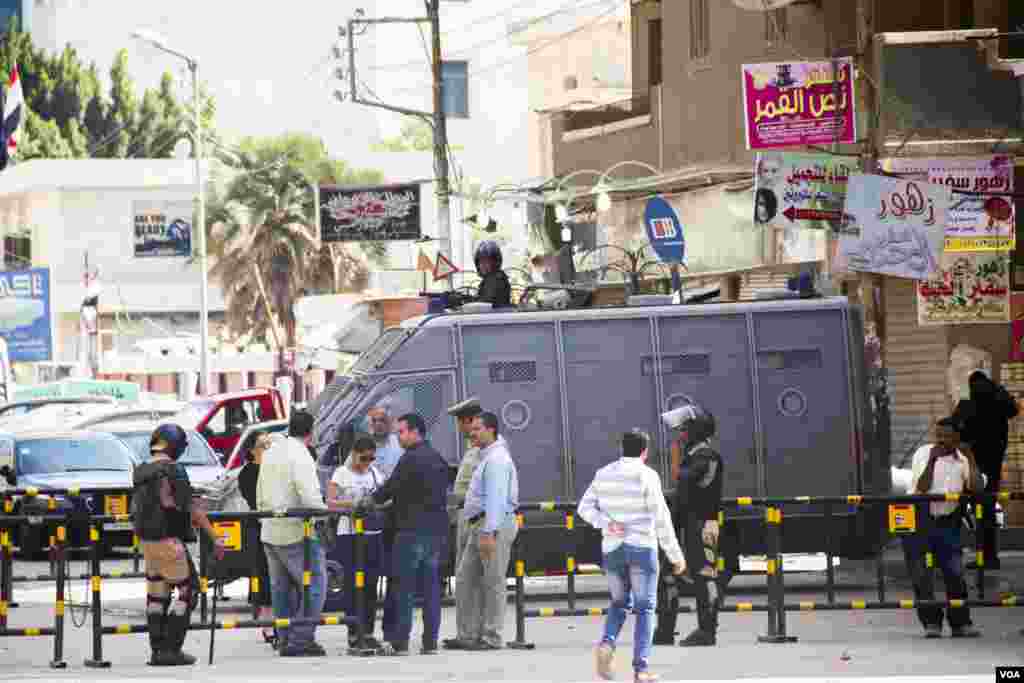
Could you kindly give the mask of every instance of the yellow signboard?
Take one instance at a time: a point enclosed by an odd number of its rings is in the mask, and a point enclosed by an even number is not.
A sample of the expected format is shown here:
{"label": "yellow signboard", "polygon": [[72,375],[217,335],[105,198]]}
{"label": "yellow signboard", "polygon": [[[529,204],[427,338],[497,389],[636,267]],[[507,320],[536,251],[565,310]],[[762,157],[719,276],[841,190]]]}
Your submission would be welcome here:
{"label": "yellow signboard", "polygon": [[104,497],[104,510],[105,515],[125,515],[129,513],[127,499],[127,495],[108,495]]}
{"label": "yellow signboard", "polygon": [[915,506],[911,504],[891,504],[889,507],[889,527],[890,533],[899,534],[907,534],[916,532],[916,513]]}
{"label": "yellow signboard", "polygon": [[1008,236],[976,237],[962,238],[953,238],[949,237],[945,238],[945,244],[944,251],[949,252],[992,251],[1009,251],[1015,249],[1015,236],[1010,235]]}
{"label": "yellow signboard", "polygon": [[242,548],[242,542],[241,523],[238,521],[230,522],[216,522],[212,524],[216,534],[223,540],[226,550],[233,551],[240,551]]}

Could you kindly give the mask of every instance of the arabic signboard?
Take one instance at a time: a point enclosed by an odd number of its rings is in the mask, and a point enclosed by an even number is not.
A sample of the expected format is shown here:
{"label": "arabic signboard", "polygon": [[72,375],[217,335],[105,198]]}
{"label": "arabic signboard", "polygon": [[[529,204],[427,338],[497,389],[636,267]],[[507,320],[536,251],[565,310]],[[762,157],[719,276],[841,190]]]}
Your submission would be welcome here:
{"label": "arabic signboard", "polygon": [[355,188],[349,187],[319,187],[322,242],[418,240],[421,235],[421,204],[419,184],[398,185]]}
{"label": "arabic signboard", "polygon": [[858,157],[780,152],[762,152],[757,155],[755,166],[755,203],[754,220],[759,225],[778,228],[797,227],[838,230],[842,221],[847,184],[850,174],[858,172],[859,161]]}
{"label": "arabic signboard", "polygon": [[747,148],[752,150],[820,144],[845,143],[851,144],[856,141],[855,94],[852,58],[846,58],[833,61],[769,63],[742,65],[742,76],[745,107]]}
{"label": "arabic signboard", "polygon": [[[1012,250],[1015,246],[1015,215],[1012,197],[992,195],[971,195],[954,192],[954,199],[945,228],[945,252]],[[1005,156],[933,159],[889,159],[882,166],[888,171],[909,178],[916,178],[963,192],[993,193],[998,192],[1012,193],[1014,189],[1014,168],[1012,158]]]}
{"label": "arabic signboard", "polygon": [[920,280],[937,274],[941,268],[945,216],[952,200],[950,189],[921,182],[857,173],[850,177],[846,195],[845,212],[849,217],[841,230],[837,254],[844,266],[851,270]]}
{"label": "arabic signboard", "polygon": [[22,387],[15,391],[15,401],[51,398],[76,398],[92,396],[100,396],[111,397],[117,400],[132,402],[138,401],[140,397],[140,388],[138,384],[131,382],[107,380],[73,380],[69,379],[27,387]]}
{"label": "arabic signboard", "polygon": [[50,268],[36,268],[26,270],[0,272],[0,336],[7,342],[9,361],[14,362],[36,362],[53,360],[53,337],[50,294]]}
{"label": "arabic signboard", "polygon": [[191,257],[194,208],[194,203],[190,201],[136,201],[132,203],[133,211],[134,239],[134,254],[136,258],[173,257]]}
{"label": "arabic signboard", "polygon": [[971,324],[976,323],[1006,323],[1010,320],[1009,263],[1007,255],[998,253],[984,252],[980,253],[947,253],[943,255],[940,272],[936,276],[918,283],[918,321],[920,325]]}
{"label": "arabic signboard", "polygon": [[651,246],[660,260],[666,263],[683,263],[685,256],[685,242],[682,225],[675,211],[669,203],[659,195],[648,201],[645,210],[645,226],[648,239]]}

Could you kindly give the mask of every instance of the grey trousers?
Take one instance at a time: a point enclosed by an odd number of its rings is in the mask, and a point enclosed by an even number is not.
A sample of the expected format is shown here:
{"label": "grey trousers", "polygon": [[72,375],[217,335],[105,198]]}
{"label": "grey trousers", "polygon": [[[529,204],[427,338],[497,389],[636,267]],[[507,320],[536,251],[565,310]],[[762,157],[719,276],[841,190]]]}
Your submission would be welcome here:
{"label": "grey trousers", "polygon": [[510,515],[498,531],[495,554],[485,563],[479,553],[479,535],[480,523],[469,525],[465,532],[466,541],[458,564],[456,590],[457,626],[459,638],[469,640],[483,640],[494,646],[501,647],[507,599],[506,592],[506,576],[513,543],[518,533],[515,515]]}
{"label": "grey trousers", "polygon": [[[274,618],[320,619],[326,599],[326,581],[324,552],[319,542],[315,540],[311,542],[311,577],[308,609],[303,610],[303,569],[304,547],[302,543],[278,546],[264,543],[264,548],[268,563]],[[296,624],[279,630],[281,647],[302,648],[315,640],[316,624]]]}
{"label": "grey trousers", "polygon": [[[462,510],[458,510],[457,520],[456,551],[454,567],[456,574],[456,587],[458,584],[458,572],[461,565],[468,540],[468,530],[469,524]],[[457,610],[456,616],[457,626],[457,635],[458,639],[467,641],[479,638],[479,627],[472,633],[468,630],[470,626],[469,620],[461,616],[461,611]]]}

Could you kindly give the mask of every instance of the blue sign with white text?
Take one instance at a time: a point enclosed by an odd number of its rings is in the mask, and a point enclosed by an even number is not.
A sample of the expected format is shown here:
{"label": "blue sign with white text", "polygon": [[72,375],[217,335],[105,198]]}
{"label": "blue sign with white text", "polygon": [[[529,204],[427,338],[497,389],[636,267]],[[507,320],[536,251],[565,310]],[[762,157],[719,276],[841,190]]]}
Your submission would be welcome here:
{"label": "blue sign with white text", "polygon": [[661,261],[667,263],[683,263],[685,256],[685,242],[682,225],[676,213],[670,204],[659,196],[651,199],[647,202],[644,219],[647,236],[650,244]]}
{"label": "blue sign with white text", "polygon": [[50,300],[50,272],[48,267],[16,271],[0,271],[0,335],[7,343],[10,362],[32,362],[49,361],[53,359],[53,339]]}

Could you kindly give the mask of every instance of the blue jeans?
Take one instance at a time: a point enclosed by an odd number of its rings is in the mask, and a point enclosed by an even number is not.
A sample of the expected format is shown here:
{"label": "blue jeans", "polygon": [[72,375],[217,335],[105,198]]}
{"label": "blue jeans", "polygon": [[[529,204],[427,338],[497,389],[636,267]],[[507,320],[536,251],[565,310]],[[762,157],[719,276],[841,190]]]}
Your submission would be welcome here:
{"label": "blue jeans", "polygon": [[[311,579],[308,605],[303,610],[303,582],[304,548],[303,542],[281,546],[264,544],[271,584],[271,597],[275,619],[288,618],[320,620],[326,596],[326,578],[324,570],[324,552],[318,540],[312,539],[311,544]],[[280,630],[280,648],[298,649],[315,641],[316,623],[293,625]]]}
{"label": "blue jeans", "polygon": [[604,569],[612,598],[601,643],[614,647],[625,621],[628,611],[632,610],[635,616],[633,669],[637,672],[647,671],[654,629],[654,617],[659,569],[657,549],[622,544],[612,552],[604,555]]}
{"label": "blue jeans", "polygon": [[414,601],[417,587],[421,585],[424,594],[423,611],[424,628],[423,641],[424,646],[436,646],[440,630],[441,594],[440,568],[447,540],[447,535],[426,532],[400,531],[396,534],[393,550],[393,561],[392,576],[396,579],[395,592],[395,624],[390,640],[393,644],[407,644],[410,639]]}
{"label": "blue jeans", "polygon": [[[923,518],[919,532],[903,537],[904,554],[913,585],[916,601],[935,601],[933,571],[925,566],[925,554],[932,552],[935,564],[942,572],[948,600],[966,600],[968,596],[967,586],[963,576],[961,525],[959,517],[951,522],[938,522],[929,518]],[[943,625],[944,610],[939,607],[917,608],[918,617],[923,626]],[[972,625],[968,607],[950,608],[945,615],[952,629]]]}

